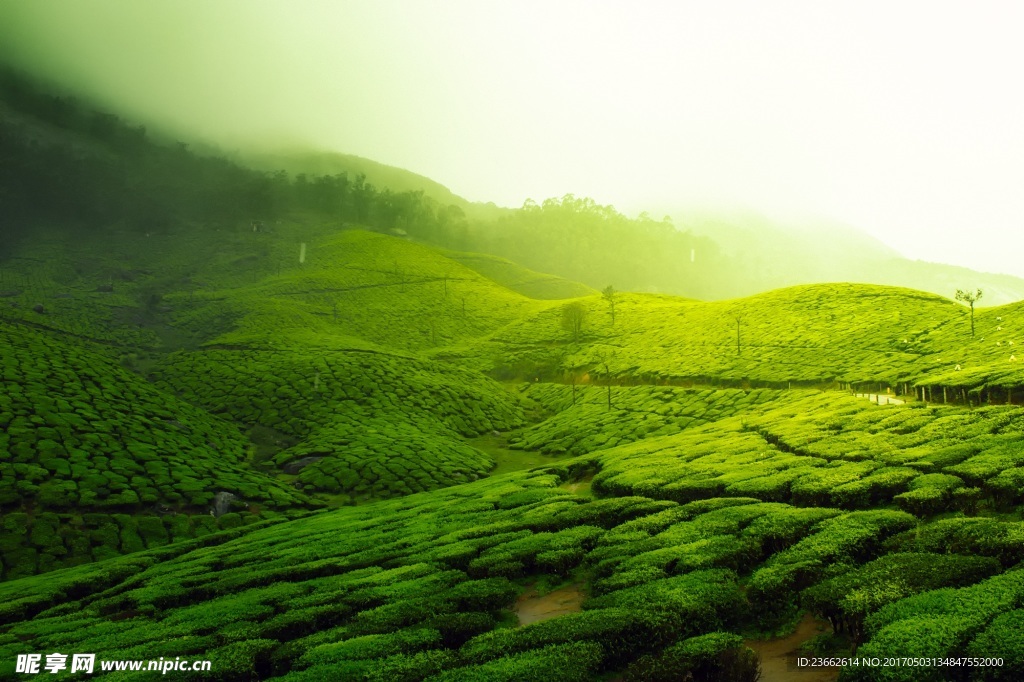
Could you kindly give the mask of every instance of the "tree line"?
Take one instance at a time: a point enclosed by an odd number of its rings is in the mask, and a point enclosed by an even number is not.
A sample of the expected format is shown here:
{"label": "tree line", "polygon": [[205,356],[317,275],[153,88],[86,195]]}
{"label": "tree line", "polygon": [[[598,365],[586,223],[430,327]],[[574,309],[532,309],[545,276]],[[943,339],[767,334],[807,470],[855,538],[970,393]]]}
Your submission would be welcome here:
{"label": "tree line", "polygon": [[504,257],[538,271],[560,275],[598,288],[613,280],[626,290],[661,291],[699,297],[711,297],[725,262],[713,240],[676,229],[669,219],[656,220],[645,214],[630,219],[611,207],[569,194],[537,203],[531,200],[494,221],[469,221],[461,206],[440,204],[420,191],[396,191],[372,186],[363,175],[313,175],[255,171],[221,157],[198,154],[185,143],[160,139],[145,129],[69,96],[45,92],[23,76],[7,70],[0,73],[0,100],[7,112],[0,119],[0,255],[35,224],[58,224],[85,230],[112,225],[150,233],[183,226],[213,228],[297,217],[390,230],[424,242],[458,250],[484,252]]}

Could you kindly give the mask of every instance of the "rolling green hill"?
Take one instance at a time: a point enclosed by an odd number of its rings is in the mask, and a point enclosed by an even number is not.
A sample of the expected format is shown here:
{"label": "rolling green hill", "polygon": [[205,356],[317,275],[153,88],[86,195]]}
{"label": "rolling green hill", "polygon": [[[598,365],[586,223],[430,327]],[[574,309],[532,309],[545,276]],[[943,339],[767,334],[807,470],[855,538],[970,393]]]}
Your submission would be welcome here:
{"label": "rolling green hill", "polygon": [[[310,508],[313,501],[278,480],[250,467],[247,441],[235,426],[158,390],[111,359],[108,348],[83,346],[82,341],[16,324],[0,327],[3,390],[0,400],[0,498],[5,536],[0,548],[0,564],[5,580],[100,559],[278,516],[283,512]],[[228,514],[213,519],[206,513],[221,490],[237,497]]]}
{"label": "rolling green hill", "polygon": [[243,165],[271,172],[283,170],[293,175],[324,176],[343,174],[353,177],[363,175],[370,184],[397,192],[420,192],[426,197],[444,206],[455,205],[468,216],[475,219],[491,220],[508,211],[490,203],[471,202],[455,194],[445,186],[427,177],[399,168],[350,154],[328,153],[311,150],[286,150],[277,152],[257,153],[242,153],[239,159]]}
{"label": "rolling green hill", "polygon": [[582,284],[555,276],[535,272],[506,259],[484,254],[444,251],[445,255],[486,277],[514,291],[530,298],[546,300],[574,298],[595,293],[593,289]]}
{"label": "rolling green hill", "polygon": [[792,383],[818,385],[869,383],[908,386],[925,374],[948,369],[974,358],[978,342],[971,342],[967,310],[948,299],[904,289],[866,285],[839,284],[793,287],[743,299],[717,302],[701,302],[666,296],[618,294],[613,325],[608,302],[599,296],[583,297],[584,319],[578,342],[562,323],[567,303],[541,311],[519,325],[507,326],[480,342],[432,352],[437,356],[472,361],[501,375],[522,376],[544,375],[564,380],[575,367],[581,381],[604,380],[646,382],[700,382],[730,385],[756,384],[784,387]]}
{"label": "rolling green hill", "polygon": [[[1024,679],[1020,630],[1024,600],[1024,378],[1015,352],[1024,339],[1023,303],[975,310],[973,337],[969,309],[946,298],[910,289],[868,284],[805,284],[718,302],[640,291],[604,293],[489,252],[434,248],[425,235],[464,235],[457,249],[475,249],[470,223],[422,198],[340,175],[289,179],[157,144],[130,125],[58,98],[19,91],[1,136],[0,226],[9,227],[0,256],[0,678],[28,653],[96,652],[98,680],[142,679],[149,673],[103,670],[108,660],[210,660],[210,672],[174,671],[185,680],[537,680],[755,680],[777,634],[791,633],[808,656],[998,657],[1002,665],[956,667],[957,680]],[[697,287],[715,270],[713,242],[571,196],[503,216],[490,243],[520,248],[523,235],[535,235],[547,259],[603,288],[613,267],[640,281],[685,250],[691,263],[675,275]],[[855,667],[837,671],[838,680],[947,680],[949,667]],[[596,259],[572,240],[582,234],[605,246],[629,234],[646,236]]]}

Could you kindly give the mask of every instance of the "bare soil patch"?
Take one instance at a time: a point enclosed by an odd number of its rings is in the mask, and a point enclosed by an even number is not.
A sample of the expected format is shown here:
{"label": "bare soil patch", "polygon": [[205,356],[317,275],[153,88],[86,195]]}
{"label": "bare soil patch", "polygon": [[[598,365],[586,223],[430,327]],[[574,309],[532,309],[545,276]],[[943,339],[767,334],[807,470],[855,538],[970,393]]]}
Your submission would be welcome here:
{"label": "bare soil patch", "polygon": [[580,585],[575,584],[559,588],[542,595],[538,594],[535,586],[531,586],[522,594],[518,598],[513,608],[521,626],[550,619],[562,615],[579,612],[585,597]]}
{"label": "bare soil patch", "polygon": [[818,635],[831,629],[827,621],[819,621],[810,614],[805,614],[794,632],[789,636],[767,640],[747,640],[745,644],[759,654],[761,662],[761,676],[759,682],[836,682],[839,672],[839,667],[827,668],[796,667],[797,656],[811,657],[798,651],[800,645]]}

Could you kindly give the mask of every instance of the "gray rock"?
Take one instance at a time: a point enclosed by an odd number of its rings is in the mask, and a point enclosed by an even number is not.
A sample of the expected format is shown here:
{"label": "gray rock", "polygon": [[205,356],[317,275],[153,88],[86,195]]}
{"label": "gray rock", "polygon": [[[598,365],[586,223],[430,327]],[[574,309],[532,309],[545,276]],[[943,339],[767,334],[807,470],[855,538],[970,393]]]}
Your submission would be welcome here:
{"label": "gray rock", "polygon": [[236,499],[235,495],[230,492],[217,492],[214,498],[212,513],[215,517],[219,517],[230,511],[232,501]]}
{"label": "gray rock", "polygon": [[284,465],[283,470],[284,474],[297,474],[302,469],[308,465],[323,459],[323,456],[308,456]]}

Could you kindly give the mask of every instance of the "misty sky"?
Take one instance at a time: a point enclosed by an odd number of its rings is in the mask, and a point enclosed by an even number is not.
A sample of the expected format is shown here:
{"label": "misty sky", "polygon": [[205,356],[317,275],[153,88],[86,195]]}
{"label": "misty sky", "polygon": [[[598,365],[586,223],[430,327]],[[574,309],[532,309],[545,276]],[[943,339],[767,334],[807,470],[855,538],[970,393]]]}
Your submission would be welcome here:
{"label": "misty sky", "polygon": [[570,192],[634,213],[647,209],[658,216],[679,206],[744,206],[780,215],[821,215],[862,228],[908,256],[1024,276],[1024,39],[1024,4],[1013,2],[611,2],[256,0],[4,0],[0,5],[0,58],[88,92],[131,117],[233,148],[292,143],[356,154],[425,174],[467,198],[512,206]]}

